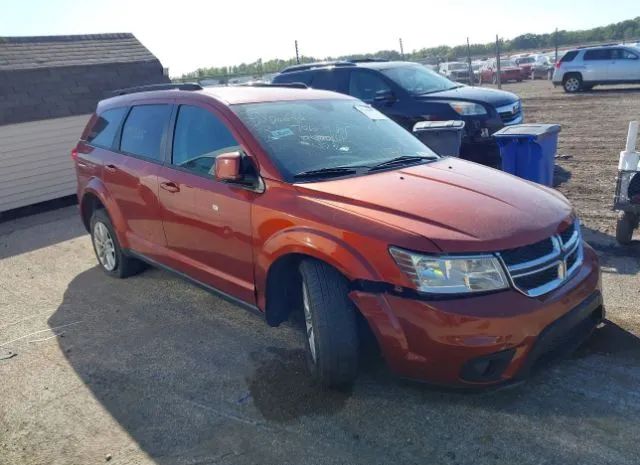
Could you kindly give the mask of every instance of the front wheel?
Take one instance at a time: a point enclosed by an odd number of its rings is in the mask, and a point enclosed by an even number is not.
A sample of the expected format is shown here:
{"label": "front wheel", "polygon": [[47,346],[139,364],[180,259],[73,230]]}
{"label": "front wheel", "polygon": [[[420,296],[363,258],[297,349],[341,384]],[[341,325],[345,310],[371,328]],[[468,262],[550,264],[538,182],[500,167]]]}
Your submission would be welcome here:
{"label": "front wheel", "polygon": [[582,80],[580,76],[576,75],[570,75],[564,80],[563,87],[566,93],[575,93],[580,91],[582,87]]}
{"label": "front wheel", "polygon": [[359,344],[356,317],[356,310],[348,295],[349,288],[346,279],[336,270],[325,263],[312,259],[305,259],[300,265],[302,303],[305,325],[307,364],[315,380],[326,387],[338,387],[351,384],[357,376]]}
{"label": "front wheel", "polygon": [[631,243],[634,229],[638,226],[639,216],[630,212],[620,212],[618,216],[616,228],[616,239],[619,244],[623,245],[627,245]]}

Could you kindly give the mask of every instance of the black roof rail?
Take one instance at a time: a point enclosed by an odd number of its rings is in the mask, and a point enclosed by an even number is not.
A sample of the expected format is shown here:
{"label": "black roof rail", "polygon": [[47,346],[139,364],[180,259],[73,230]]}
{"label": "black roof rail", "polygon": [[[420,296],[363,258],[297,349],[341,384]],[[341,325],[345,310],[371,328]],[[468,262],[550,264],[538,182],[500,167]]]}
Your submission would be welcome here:
{"label": "black roof rail", "polygon": [[352,63],[359,63],[378,62],[386,62],[390,61],[388,59],[380,58],[356,58],[358,59],[354,59],[348,60]]}
{"label": "black roof rail", "polygon": [[300,82],[278,83],[263,83],[259,82],[257,83],[252,83],[242,84],[239,86],[254,87],[282,87],[302,89],[306,89],[309,87],[304,83]]}
{"label": "black roof rail", "polygon": [[621,44],[613,43],[608,43],[606,44],[589,45],[583,46],[575,47],[575,49],[581,49],[596,48],[605,47],[618,46]]}
{"label": "black roof rail", "polygon": [[142,92],[161,90],[183,90],[188,91],[203,90],[202,86],[196,83],[163,83],[161,84],[155,84],[138,86],[127,88],[119,89],[115,90],[112,94],[116,96]]}
{"label": "black roof rail", "polygon": [[352,66],[356,65],[351,61],[326,61],[324,62],[318,62],[295,65],[287,67],[280,71],[282,73],[287,73],[292,72],[332,66],[339,67]]}

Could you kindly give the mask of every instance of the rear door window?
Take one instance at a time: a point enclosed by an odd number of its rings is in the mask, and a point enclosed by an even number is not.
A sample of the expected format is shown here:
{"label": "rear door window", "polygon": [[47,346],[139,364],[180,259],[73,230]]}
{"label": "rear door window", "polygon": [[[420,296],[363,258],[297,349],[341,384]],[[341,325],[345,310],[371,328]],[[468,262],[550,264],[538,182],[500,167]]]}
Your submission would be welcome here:
{"label": "rear door window", "polygon": [[311,87],[318,89],[337,91],[337,84],[336,73],[332,70],[323,70],[321,71],[316,71],[313,76],[311,83]]}
{"label": "rear door window", "polygon": [[98,116],[87,137],[87,142],[93,146],[111,149],[113,146],[114,139],[120,125],[127,111],[126,107],[105,110]]}
{"label": "rear door window", "polygon": [[123,126],[120,148],[122,152],[158,161],[163,161],[162,148],[172,108],[167,104],[151,104],[147,105],[134,106],[131,110]]}
{"label": "rear door window", "polygon": [[215,115],[203,108],[194,106],[184,105],[179,108],[174,135],[172,155],[172,164],[176,166],[201,175],[212,175],[216,157],[223,153],[240,150],[240,146],[228,128]]}
{"label": "rear door window", "polygon": [[369,103],[373,102],[377,92],[384,91],[390,91],[391,89],[381,77],[371,72],[360,70],[352,70],[350,75],[349,90],[349,94],[364,101]]}
{"label": "rear door window", "polygon": [[593,61],[608,60],[612,59],[612,49],[596,49],[594,50],[589,50],[585,52],[584,59],[586,61]]}

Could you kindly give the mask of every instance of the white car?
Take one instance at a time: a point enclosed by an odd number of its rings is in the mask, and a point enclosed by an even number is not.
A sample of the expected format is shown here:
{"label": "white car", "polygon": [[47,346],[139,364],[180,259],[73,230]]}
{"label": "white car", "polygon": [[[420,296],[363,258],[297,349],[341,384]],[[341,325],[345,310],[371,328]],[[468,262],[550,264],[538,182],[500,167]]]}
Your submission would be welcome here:
{"label": "white car", "polygon": [[569,50],[564,55],[557,65],[553,75],[553,85],[562,86],[566,92],[573,93],[585,90],[589,90],[596,85],[609,84],[623,84],[640,83],[640,49],[627,45],[623,46],[608,46]]}
{"label": "white car", "polygon": [[440,68],[439,70],[441,74],[453,81],[460,82],[469,83],[470,81],[468,64],[463,62],[445,62],[440,64]]}

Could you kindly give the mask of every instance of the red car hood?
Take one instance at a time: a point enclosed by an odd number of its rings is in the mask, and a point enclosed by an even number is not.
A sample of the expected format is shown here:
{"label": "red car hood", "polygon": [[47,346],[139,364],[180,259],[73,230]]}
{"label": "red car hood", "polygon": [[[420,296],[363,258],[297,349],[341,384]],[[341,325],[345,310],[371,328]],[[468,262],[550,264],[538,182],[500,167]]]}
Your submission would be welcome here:
{"label": "red car hood", "polygon": [[477,164],[454,158],[446,158],[436,162],[362,176],[322,182],[298,184],[300,192],[316,201],[417,234],[432,241],[445,253],[493,251],[526,245],[546,238],[567,226],[572,216],[572,209],[566,198],[556,191]]}

